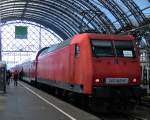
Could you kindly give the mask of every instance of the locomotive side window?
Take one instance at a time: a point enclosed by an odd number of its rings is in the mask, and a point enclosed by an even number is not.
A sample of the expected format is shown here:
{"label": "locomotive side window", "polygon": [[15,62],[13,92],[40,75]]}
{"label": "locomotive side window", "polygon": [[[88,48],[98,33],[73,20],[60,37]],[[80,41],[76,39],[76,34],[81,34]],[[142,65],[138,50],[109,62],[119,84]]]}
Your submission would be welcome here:
{"label": "locomotive side window", "polygon": [[93,40],[91,41],[92,43],[92,49],[94,56],[99,57],[104,57],[107,56],[105,57],[110,56],[114,56],[113,47],[112,41],[108,40]]}
{"label": "locomotive side window", "polygon": [[78,44],[76,44],[75,47],[75,55],[76,57],[79,56],[80,52],[80,48]]}
{"label": "locomotive side window", "polygon": [[119,57],[135,57],[135,53],[132,41],[114,41],[115,46],[116,50],[116,55]]}
{"label": "locomotive side window", "polygon": [[48,50],[49,49],[47,49],[43,50],[40,54],[41,55],[47,54]]}

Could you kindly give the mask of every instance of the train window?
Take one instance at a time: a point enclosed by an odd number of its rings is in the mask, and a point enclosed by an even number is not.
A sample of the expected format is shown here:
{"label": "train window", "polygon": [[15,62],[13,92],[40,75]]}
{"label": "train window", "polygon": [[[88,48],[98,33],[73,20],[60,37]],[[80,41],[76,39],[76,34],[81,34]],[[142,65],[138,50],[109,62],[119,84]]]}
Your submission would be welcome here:
{"label": "train window", "polygon": [[47,53],[48,51],[48,49],[43,50],[40,54],[41,55],[43,55]]}
{"label": "train window", "polygon": [[132,41],[120,41],[116,40],[118,41],[114,41],[116,51],[116,55],[119,57],[135,57],[135,53]]}
{"label": "train window", "polygon": [[104,57],[107,56],[105,57],[110,56],[114,56],[113,48],[112,41],[108,40],[93,40],[91,41],[92,43],[92,49],[94,56],[99,57]]}
{"label": "train window", "polygon": [[79,56],[80,52],[80,48],[79,45],[76,44],[75,47],[75,56]]}

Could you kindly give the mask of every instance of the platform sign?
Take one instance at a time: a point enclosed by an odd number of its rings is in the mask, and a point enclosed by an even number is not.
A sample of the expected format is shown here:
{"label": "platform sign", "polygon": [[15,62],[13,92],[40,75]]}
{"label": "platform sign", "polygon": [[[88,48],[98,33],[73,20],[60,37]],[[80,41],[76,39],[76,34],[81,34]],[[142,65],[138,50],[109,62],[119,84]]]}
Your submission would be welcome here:
{"label": "platform sign", "polygon": [[27,39],[27,26],[15,26],[15,39]]}
{"label": "platform sign", "polygon": [[6,92],[6,63],[1,61],[0,62],[0,91]]}

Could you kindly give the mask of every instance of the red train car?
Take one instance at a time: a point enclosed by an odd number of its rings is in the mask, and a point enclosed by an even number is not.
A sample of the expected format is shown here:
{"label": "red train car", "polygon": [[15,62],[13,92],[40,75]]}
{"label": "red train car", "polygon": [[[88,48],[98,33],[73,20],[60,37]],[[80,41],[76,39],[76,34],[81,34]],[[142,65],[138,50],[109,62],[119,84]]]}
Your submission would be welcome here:
{"label": "red train car", "polygon": [[[103,34],[93,33],[83,33],[76,35],[72,38],[54,46],[45,48],[38,52],[36,59],[32,63],[30,70],[28,69],[31,75],[26,76],[31,80],[36,82],[45,84],[59,88],[62,90],[67,90],[71,92],[78,93],[83,95],[94,96],[102,98],[106,98],[114,96],[116,94],[123,95],[124,97],[128,97],[137,98],[141,96],[142,90],[140,87],[141,77],[140,71],[139,50],[136,44],[135,38],[131,36],[120,36]],[[23,67],[25,73],[27,73],[27,68]]]}

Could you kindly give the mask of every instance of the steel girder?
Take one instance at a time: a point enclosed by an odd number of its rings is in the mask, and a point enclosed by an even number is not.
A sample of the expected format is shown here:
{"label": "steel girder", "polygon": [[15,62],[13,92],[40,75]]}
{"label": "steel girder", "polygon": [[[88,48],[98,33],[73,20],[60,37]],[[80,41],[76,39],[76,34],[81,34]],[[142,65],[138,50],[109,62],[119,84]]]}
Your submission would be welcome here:
{"label": "steel girder", "polygon": [[115,3],[114,0],[106,0],[108,1],[104,0],[99,0],[110,12],[114,15],[122,27],[124,27],[128,24],[131,24],[131,22],[127,16],[124,12],[120,7],[120,6]]}
{"label": "steel girder", "polygon": [[145,16],[139,8],[134,2],[133,0],[121,0],[126,6],[130,11],[135,18],[139,24],[144,21],[145,17]]}
{"label": "steel girder", "polygon": [[[41,21],[44,19],[42,18],[47,19],[48,19],[47,21],[46,21],[48,24],[51,20],[53,23],[56,23],[60,25],[61,25],[61,23],[63,28],[68,28],[69,29],[68,32],[69,35],[71,30],[69,28],[70,24],[69,26],[65,24],[68,24],[69,21],[65,20],[62,19],[64,18],[60,18],[62,17],[57,15],[59,14],[54,14],[54,12],[56,13],[57,11],[52,12],[51,13],[52,9],[47,16],[46,12],[49,12],[44,10],[45,9],[41,9],[39,12],[38,8],[37,8],[34,6],[31,7],[33,8],[29,8],[27,9],[31,12],[27,12],[26,15],[28,16],[28,14],[31,14],[29,18],[30,18],[31,19],[32,19],[32,15],[34,19],[34,15],[37,19],[38,20],[42,19],[41,20],[40,23],[43,24],[41,23],[45,23]],[[18,13],[17,14],[13,16],[17,16],[17,20],[20,16],[16,15],[19,13],[21,14],[22,9],[18,9],[22,7],[19,5],[15,5],[18,7],[15,9],[15,13],[12,14]],[[10,8],[5,11],[4,11],[8,17],[9,14],[11,16],[12,13],[11,12],[13,9],[13,7],[6,6]],[[50,17],[48,16],[52,16],[51,19],[49,19],[48,18]],[[75,27],[71,27],[74,29],[75,29]],[[3,10],[2,13],[3,15]],[[29,17],[25,17],[26,18],[27,18]],[[67,19],[69,19],[68,17]],[[36,14],[37,13],[39,14]],[[39,17],[36,17],[37,16]],[[62,30],[64,31],[63,29]]]}
{"label": "steel girder", "polygon": [[[126,30],[125,27],[129,26],[134,27],[129,17],[117,2],[118,1],[122,2],[134,17],[140,26],[143,23],[146,18],[142,11],[140,9],[133,0],[93,0],[91,3],[91,0],[3,0],[1,1],[0,2],[0,9],[2,21],[6,21],[19,19],[24,20],[28,20],[39,23],[52,30],[64,39],[65,39],[72,36],[77,33],[80,32],[80,27],[84,27],[88,29],[94,29],[100,32],[113,33],[114,33],[121,29],[122,30]],[[97,2],[101,4],[108,10],[109,10],[116,19],[119,24],[120,24],[121,28],[116,28],[113,21],[101,10],[101,8],[93,4],[92,2]]]}

